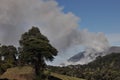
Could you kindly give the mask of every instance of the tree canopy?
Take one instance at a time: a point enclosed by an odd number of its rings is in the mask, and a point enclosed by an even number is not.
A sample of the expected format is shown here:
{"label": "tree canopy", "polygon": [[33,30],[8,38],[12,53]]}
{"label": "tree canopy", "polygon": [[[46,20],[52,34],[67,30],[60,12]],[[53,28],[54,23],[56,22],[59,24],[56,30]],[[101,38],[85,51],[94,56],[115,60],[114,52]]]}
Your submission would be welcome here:
{"label": "tree canopy", "polygon": [[56,56],[58,52],[53,46],[52,46],[47,38],[47,37],[42,34],[41,33],[39,29],[40,28],[34,27],[32,27],[32,28],[23,34],[22,35],[20,41],[19,40],[20,46],[19,50],[20,54],[20,61],[25,64],[29,64],[33,65],[33,66],[35,69],[36,75],[39,75],[40,74],[40,70],[41,71],[45,68],[43,68],[45,64],[45,60],[49,61],[53,61],[55,55]]}

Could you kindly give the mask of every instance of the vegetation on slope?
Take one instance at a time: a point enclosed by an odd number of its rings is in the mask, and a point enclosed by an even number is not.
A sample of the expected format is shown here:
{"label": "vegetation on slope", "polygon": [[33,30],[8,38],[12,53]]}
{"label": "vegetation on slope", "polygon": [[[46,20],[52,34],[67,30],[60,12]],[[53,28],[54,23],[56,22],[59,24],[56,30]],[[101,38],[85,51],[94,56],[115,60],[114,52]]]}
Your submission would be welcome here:
{"label": "vegetation on slope", "polygon": [[53,72],[54,72],[66,75],[73,76],[81,78],[84,78],[88,80],[120,80],[120,54],[118,53],[114,53],[101,57],[100,56],[96,58],[96,60],[88,64],[84,65],[71,65],[64,67],[51,67],[53,66],[49,67]]}
{"label": "vegetation on slope", "polygon": [[55,73],[51,73],[51,75],[58,78],[62,80],[84,80],[86,79],[75,78],[77,77],[72,77],[68,76]]}
{"label": "vegetation on slope", "polygon": [[[35,75],[34,70],[32,67],[28,66],[23,66],[25,67],[16,67],[7,69],[7,70],[4,74],[0,76],[0,78],[4,78],[2,79],[6,78],[10,80],[34,80],[35,79]],[[85,80],[83,79],[77,78],[68,76],[55,73],[53,73],[51,72],[50,74],[46,73],[44,74],[48,75],[48,79],[44,79],[47,80]],[[46,72],[48,72],[47,70]]]}

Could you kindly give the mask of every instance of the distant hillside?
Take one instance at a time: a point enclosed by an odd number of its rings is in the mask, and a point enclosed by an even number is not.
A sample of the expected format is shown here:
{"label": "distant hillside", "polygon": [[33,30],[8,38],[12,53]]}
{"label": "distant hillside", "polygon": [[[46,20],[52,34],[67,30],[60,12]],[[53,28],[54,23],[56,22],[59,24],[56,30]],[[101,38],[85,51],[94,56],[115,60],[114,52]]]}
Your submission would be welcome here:
{"label": "distant hillside", "polygon": [[88,63],[90,64],[82,65],[71,65],[63,67],[54,67],[50,66],[49,68],[53,71],[57,73],[71,76],[75,76],[80,78],[84,78],[88,80],[120,80],[120,53],[111,53],[113,54],[109,54],[105,56],[101,57],[100,56],[95,59],[97,60],[93,60],[95,61]]}

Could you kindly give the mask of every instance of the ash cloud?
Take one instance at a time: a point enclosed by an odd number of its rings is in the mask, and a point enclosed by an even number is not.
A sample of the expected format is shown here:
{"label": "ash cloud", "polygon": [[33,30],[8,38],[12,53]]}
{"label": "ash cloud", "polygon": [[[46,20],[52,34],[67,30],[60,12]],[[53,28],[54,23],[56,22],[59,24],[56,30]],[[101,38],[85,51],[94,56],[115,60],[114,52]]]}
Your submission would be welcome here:
{"label": "ash cloud", "polygon": [[89,48],[93,48],[97,51],[100,51],[106,49],[109,45],[109,44],[104,34],[102,33],[93,33],[89,32],[86,30],[78,30],[79,24],[78,25],[79,18],[72,13],[71,12],[65,13],[63,12],[63,8],[58,6],[58,4],[56,1],[52,0],[0,0],[0,43],[5,44],[7,44],[18,45],[18,41],[20,37],[20,35],[26,31],[32,26],[38,26],[43,34],[46,35],[51,42],[53,46],[54,46],[60,51],[66,50],[67,49],[71,46],[77,45],[81,45]]}

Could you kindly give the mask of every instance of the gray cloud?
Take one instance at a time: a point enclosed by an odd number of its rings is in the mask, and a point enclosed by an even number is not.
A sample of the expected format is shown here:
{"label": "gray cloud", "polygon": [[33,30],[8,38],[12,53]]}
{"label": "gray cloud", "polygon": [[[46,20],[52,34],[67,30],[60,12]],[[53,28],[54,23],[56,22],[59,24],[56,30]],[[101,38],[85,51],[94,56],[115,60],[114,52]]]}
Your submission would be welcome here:
{"label": "gray cloud", "polygon": [[102,33],[93,33],[89,32],[86,30],[78,30],[78,25],[79,27],[78,20],[79,22],[79,17],[75,16],[74,14],[70,12],[68,13],[64,13],[62,7],[59,7],[57,2],[56,2],[53,0],[0,0],[0,43],[5,44],[9,44],[18,45],[18,41],[20,37],[20,35],[26,31],[32,26],[38,26],[43,34],[45,34],[51,42],[59,51],[64,50],[65,50],[71,46],[77,45],[81,45],[87,47],[93,48],[97,50],[98,51],[100,51],[108,47],[109,45],[109,44],[104,34]]}

